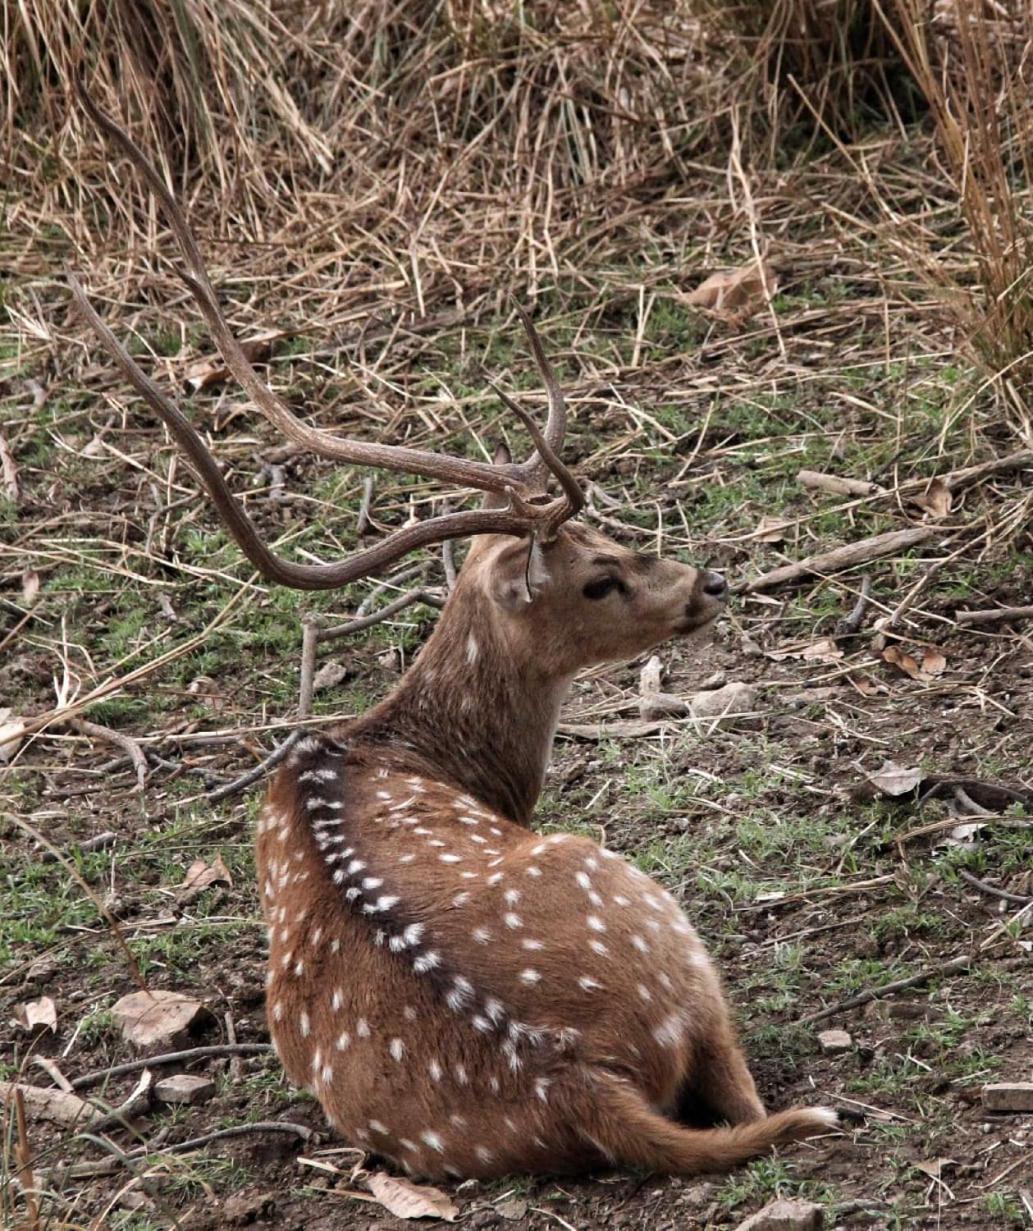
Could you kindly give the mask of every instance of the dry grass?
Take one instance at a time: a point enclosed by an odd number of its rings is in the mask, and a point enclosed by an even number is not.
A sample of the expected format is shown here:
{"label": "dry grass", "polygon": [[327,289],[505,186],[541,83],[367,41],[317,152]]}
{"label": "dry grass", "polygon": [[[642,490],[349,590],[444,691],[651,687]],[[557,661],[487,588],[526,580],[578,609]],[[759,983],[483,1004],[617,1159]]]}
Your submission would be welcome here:
{"label": "dry grass", "polygon": [[[1033,124],[1030,100],[1033,83],[1033,11],[1026,3],[986,6],[979,0],[954,0],[951,19],[937,24],[922,20],[926,8],[916,0],[896,0],[902,52],[931,109],[946,186],[935,235],[924,234],[913,246],[919,270],[933,289],[945,296],[953,312],[963,344],[1002,389],[1021,432],[1028,439],[1033,431],[1025,404],[1033,378]],[[956,231],[963,230],[962,261],[942,250],[955,248]]]}

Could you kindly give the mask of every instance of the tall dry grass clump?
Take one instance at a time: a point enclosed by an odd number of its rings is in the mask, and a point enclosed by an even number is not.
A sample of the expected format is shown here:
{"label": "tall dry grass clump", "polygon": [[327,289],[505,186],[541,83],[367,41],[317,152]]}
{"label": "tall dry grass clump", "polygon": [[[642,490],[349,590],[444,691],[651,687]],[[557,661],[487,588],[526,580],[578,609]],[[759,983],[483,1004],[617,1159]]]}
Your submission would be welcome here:
{"label": "tall dry grass clump", "polygon": [[467,303],[520,263],[533,290],[542,277],[575,276],[576,262],[638,228],[640,213],[689,171],[714,124],[713,75],[701,67],[701,28],[687,5],[641,0],[528,5],[488,0],[421,0],[389,6],[378,0],[333,0],[315,7],[282,0],[126,0],[108,5],[39,0],[33,6],[4,6],[2,54],[7,69],[5,139],[17,193],[9,224],[16,237],[15,270],[36,275],[74,254],[100,269],[132,240],[153,249],[160,231],[149,200],[72,104],[69,83],[77,71],[101,106],[119,118],[167,171],[181,196],[203,208],[202,230],[248,240],[247,260],[275,251],[282,267],[302,259],[331,274],[351,304],[358,284],[375,283],[423,311],[442,291]]}
{"label": "tall dry grass clump", "polygon": [[699,9],[705,21],[732,41],[728,51],[739,61],[740,100],[750,106],[755,120],[762,116],[767,120],[755,137],[763,135],[768,161],[774,161],[788,144],[801,145],[801,139],[827,129],[843,140],[854,140],[875,123],[912,116],[915,91],[894,38],[888,29],[877,0],[700,0]]}
{"label": "tall dry grass clump", "polygon": [[927,230],[904,232],[923,278],[945,294],[966,344],[993,380],[1008,393],[1014,409],[1025,417],[1024,401],[1033,386],[1033,53],[1033,9],[1026,0],[987,4],[979,0],[948,0],[931,20],[924,0],[894,0],[895,34],[907,66],[929,103],[949,194],[946,200],[946,221],[962,231],[963,246],[943,243],[944,235],[931,239]]}

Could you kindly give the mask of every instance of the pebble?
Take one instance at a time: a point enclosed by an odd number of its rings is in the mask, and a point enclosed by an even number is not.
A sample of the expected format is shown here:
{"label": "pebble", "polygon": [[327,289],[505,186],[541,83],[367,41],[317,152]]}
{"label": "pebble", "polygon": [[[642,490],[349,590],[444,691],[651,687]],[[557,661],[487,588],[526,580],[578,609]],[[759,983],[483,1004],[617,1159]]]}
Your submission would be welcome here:
{"label": "pebble", "polygon": [[982,1090],[982,1104],[986,1110],[1011,1113],[1033,1112],[1033,1082],[1005,1082],[985,1085]]}
{"label": "pebble", "polygon": [[824,1222],[823,1209],[819,1204],[801,1200],[777,1199],[739,1224],[735,1231],[821,1231]]}
{"label": "pebble", "polygon": [[841,1029],[830,1029],[819,1032],[817,1037],[822,1052],[828,1055],[839,1054],[851,1050],[853,1046],[852,1036],[846,1031]]}
{"label": "pebble", "polygon": [[153,1094],[158,1102],[169,1104],[182,1104],[193,1105],[205,1102],[215,1094],[215,1082],[207,1076],[184,1074],[178,1074],[156,1081]]}

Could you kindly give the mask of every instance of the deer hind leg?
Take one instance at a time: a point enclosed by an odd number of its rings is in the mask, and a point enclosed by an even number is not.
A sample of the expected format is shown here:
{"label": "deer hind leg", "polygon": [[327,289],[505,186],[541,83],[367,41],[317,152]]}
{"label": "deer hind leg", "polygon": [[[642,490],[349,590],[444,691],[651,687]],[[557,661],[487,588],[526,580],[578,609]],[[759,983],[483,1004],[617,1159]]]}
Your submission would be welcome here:
{"label": "deer hind leg", "polygon": [[733,1126],[763,1119],[766,1113],[758,1094],[744,1055],[734,1035],[726,1012],[722,1011],[712,1030],[698,1042],[678,1100],[677,1117],[683,1123],[696,1125],[723,1121]]}

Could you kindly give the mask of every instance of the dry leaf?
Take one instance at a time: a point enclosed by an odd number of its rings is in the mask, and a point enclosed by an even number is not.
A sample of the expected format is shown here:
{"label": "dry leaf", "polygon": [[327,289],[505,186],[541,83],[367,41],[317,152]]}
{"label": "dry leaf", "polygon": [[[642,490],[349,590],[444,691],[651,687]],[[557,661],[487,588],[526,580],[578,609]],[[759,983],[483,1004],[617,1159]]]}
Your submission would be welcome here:
{"label": "dry leaf", "polygon": [[915,681],[926,682],[941,674],[946,667],[946,659],[939,651],[931,650],[923,651],[921,662],[895,645],[890,645],[883,651],[882,656],[884,660],[896,666]]}
{"label": "dry leaf", "polygon": [[933,1179],[939,1181],[944,1171],[957,1166],[956,1160],[945,1158],[928,1159],[911,1164],[917,1169]]}
{"label": "dry leaf", "polygon": [[57,1020],[56,1006],[51,998],[44,996],[37,1000],[21,1003],[14,1008],[14,1021],[22,1029],[30,1032],[40,1028],[56,1032]]}
{"label": "dry leaf", "polygon": [[824,663],[832,663],[843,657],[844,651],[830,638],[824,638],[807,646],[801,654],[801,658],[805,661]]}
{"label": "dry leaf", "polygon": [[942,479],[934,478],[924,492],[914,495],[911,499],[914,504],[927,511],[932,520],[941,520],[949,515],[952,509],[952,496],[949,489]]}
{"label": "dry leaf", "polygon": [[439,1218],[453,1223],[458,1215],[458,1209],[446,1194],[437,1188],[418,1185],[404,1179],[389,1176],[385,1173],[374,1173],[368,1177],[368,1185],[375,1198],[391,1213],[400,1219]]}
{"label": "dry leaf", "polygon": [[178,888],[186,890],[188,889],[199,890],[220,882],[232,888],[233,883],[232,878],[221,857],[221,853],[218,853],[210,866],[202,859],[195,860],[190,866],[182,883]]}
{"label": "dry leaf", "polygon": [[150,991],[140,991],[123,996],[112,1008],[114,1019],[120,1024],[125,1040],[142,1050],[158,1044],[168,1045],[185,1037],[190,1027],[209,1012],[199,1001],[175,992],[157,989]]}
{"label": "dry leaf", "polygon": [[806,661],[824,663],[835,662],[843,657],[844,651],[830,638],[824,638],[814,642],[806,641],[791,642],[774,650],[765,652],[765,656],[775,661],[798,658]]}
{"label": "dry leaf", "polygon": [[0,708],[0,765],[10,762],[18,751],[27,726],[24,721],[14,715],[9,708]]}
{"label": "dry leaf", "polygon": [[754,536],[758,541],[776,543],[784,540],[784,532],[790,523],[779,517],[768,515],[763,515],[758,523]]}
{"label": "dry leaf", "polygon": [[313,681],[313,691],[317,692],[334,687],[343,681],[348,676],[348,669],[335,660],[329,660],[316,672]]}
{"label": "dry leaf", "polygon": [[711,275],[698,287],[685,298],[687,303],[702,308],[728,320],[741,321],[763,308],[765,303],[765,287],[770,297],[777,292],[777,278],[767,261],[755,262],[731,271],[721,271]]}
{"label": "dry leaf", "polygon": [[947,661],[943,654],[935,650],[928,650],[923,653],[920,669],[924,677],[937,677],[946,669]]}
{"label": "dry leaf", "polygon": [[[183,376],[185,392],[197,392],[212,384],[227,379],[230,373],[221,359],[206,358],[190,365]],[[268,357],[274,342],[292,336],[292,331],[270,330],[240,343],[240,347],[251,362],[258,362]]]}
{"label": "dry leaf", "polygon": [[2,477],[2,490],[7,499],[13,503],[18,501],[19,495],[19,484],[18,469],[14,457],[4,436],[0,434],[0,477]]}
{"label": "dry leaf", "polygon": [[904,768],[891,761],[886,761],[876,773],[868,776],[868,781],[884,794],[895,797],[907,794],[919,787],[926,774],[918,767]]}
{"label": "dry leaf", "polygon": [[27,606],[31,606],[35,601],[38,595],[40,588],[40,578],[37,571],[30,569],[22,573],[22,601]]}

